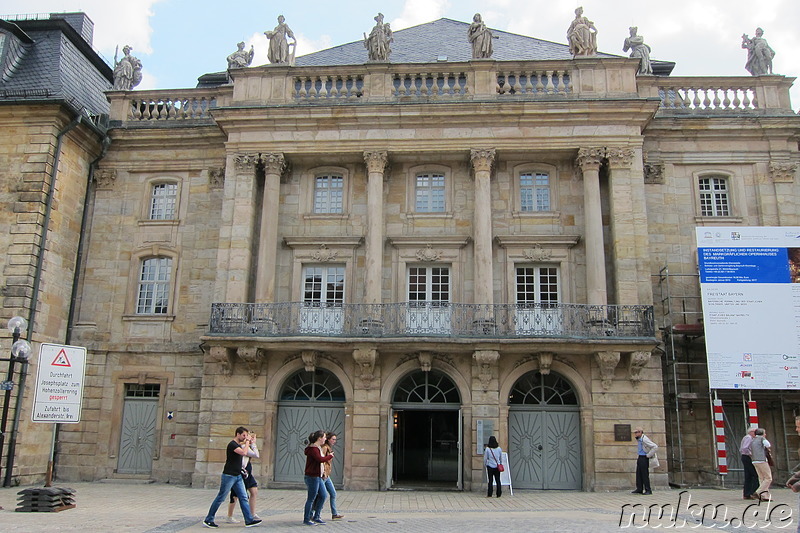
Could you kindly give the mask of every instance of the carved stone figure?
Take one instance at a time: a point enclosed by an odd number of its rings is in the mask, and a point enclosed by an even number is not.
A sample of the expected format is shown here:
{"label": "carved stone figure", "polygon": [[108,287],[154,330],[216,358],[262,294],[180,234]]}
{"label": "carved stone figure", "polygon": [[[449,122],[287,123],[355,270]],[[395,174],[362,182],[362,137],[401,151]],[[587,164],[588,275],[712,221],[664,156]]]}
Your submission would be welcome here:
{"label": "carved stone figure", "polygon": [[473,21],[468,30],[468,37],[472,47],[472,59],[481,59],[490,58],[493,52],[492,38],[496,38],[485,25],[480,14],[474,14]]}
{"label": "carved stone figure", "polygon": [[578,7],[575,11],[575,18],[568,29],[567,36],[570,51],[574,57],[581,56],[592,56],[596,55],[597,49],[597,43],[596,39],[597,31],[593,22],[583,16],[583,7]]}
{"label": "carved stone figure", "polygon": [[389,57],[391,53],[390,43],[393,41],[392,32],[389,23],[383,23],[384,17],[383,13],[379,13],[374,19],[376,23],[369,36],[364,33],[364,45],[368,52],[368,57],[370,61],[389,61]]}
{"label": "carved stone figure", "polygon": [[249,51],[244,51],[245,42],[239,42],[237,45],[238,49],[227,57],[228,69],[236,69],[248,67],[252,62],[254,55],[254,49],[252,45]]}
{"label": "carved stone figure", "polygon": [[133,48],[126,44],[123,48],[123,58],[118,61],[115,53],[115,60],[113,74],[114,81],[113,86],[113,90],[131,90],[141,82],[142,78],[142,64],[140,60],[129,53]]}
{"label": "carved stone figure", "polygon": [[640,58],[639,69],[637,75],[652,75],[652,67],[650,59],[650,55],[651,47],[645,44],[642,36],[637,35],[638,27],[629,27],[630,37],[626,38],[624,42],[623,51],[631,50],[630,58]]}
{"label": "carved stone figure", "polygon": [[751,38],[746,34],[742,34],[742,48],[748,50],[748,56],[745,68],[752,76],[758,76],[772,74],[772,60],[775,56],[775,52],[768,44],[766,40],[762,37],[764,32],[762,28],[757,28],[755,37]]}
{"label": "carved stone figure", "polygon": [[[278,18],[278,25],[271,31],[263,32],[269,40],[268,58],[271,64],[293,64],[294,60],[294,49],[296,46],[296,40],[291,30],[285,22],[285,17],[281,14]],[[289,37],[294,40],[293,44],[288,42]]]}

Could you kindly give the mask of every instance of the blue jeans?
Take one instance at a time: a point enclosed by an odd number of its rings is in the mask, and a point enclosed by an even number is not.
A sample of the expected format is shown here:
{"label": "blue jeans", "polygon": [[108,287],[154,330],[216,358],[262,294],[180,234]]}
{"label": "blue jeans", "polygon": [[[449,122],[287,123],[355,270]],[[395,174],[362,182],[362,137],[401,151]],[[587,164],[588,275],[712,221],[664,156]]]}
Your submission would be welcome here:
{"label": "blue jeans", "polygon": [[213,522],[217,511],[220,506],[227,498],[229,493],[232,492],[238,498],[243,516],[245,520],[245,525],[253,521],[248,498],[241,475],[232,476],[222,473],[220,487],[218,494],[213,502],[205,519],[206,522]]}
{"label": "blue jeans", "polygon": [[[323,486],[328,495],[330,501],[331,511],[332,515],[337,515],[339,514],[336,508],[336,491],[333,483],[330,477],[323,479]],[[317,519],[321,518],[320,515],[323,506],[319,505],[319,510],[315,511],[314,518]],[[324,503],[324,497],[323,499],[323,505]]]}
{"label": "blue jeans", "polygon": [[317,476],[303,476],[307,487],[307,499],[304,510],[304,522],[311,521],[313,516],[319,517],[325,502],[327,495],[322,478]]}

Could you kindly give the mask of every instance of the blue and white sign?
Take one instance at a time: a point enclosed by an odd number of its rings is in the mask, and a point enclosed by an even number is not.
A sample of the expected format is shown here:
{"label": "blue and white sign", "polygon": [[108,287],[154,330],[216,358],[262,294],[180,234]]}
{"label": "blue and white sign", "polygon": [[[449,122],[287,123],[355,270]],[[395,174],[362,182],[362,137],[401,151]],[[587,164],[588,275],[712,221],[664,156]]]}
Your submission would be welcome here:
{"label": "blue and white sign", "polygon": [[696,231],[710,389],[800,389],[800,227],[697,227]]}

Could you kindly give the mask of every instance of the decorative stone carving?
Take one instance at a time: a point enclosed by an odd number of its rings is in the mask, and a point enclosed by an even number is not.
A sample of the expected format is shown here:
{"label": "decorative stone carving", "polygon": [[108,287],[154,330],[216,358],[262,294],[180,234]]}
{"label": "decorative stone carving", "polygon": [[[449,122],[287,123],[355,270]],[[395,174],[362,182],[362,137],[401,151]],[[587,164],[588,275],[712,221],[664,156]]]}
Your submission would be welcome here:
{"label": "decorative stone carving", "polygon": [[496,152],[495,149],[471,149],[470,154],[470,161],[474,172],[484,171],[491,172],[494,164]]}
{"label": "decorative stone carving", "polygon": [[430,372],[432,365],[433,354],[430,352],[420,352],[416,355],[420,364],[420,369],[424,372]]}
{"label": "decorative stone carving", "polygon": [[552,258],[553,254],[552,250],[548,250],[543,248],[540,243],[536,243],[531,249],[524,250],[522,255],[526,260],[533,261],[537,262],[548,261]]}
{"label": "decorative stone carving", "polygon": [[305,350],[301,352],[301,357],[303,361],[306,372],[315,372],[316,368],[320,354],[318,351],[312,350]]}
{"label": "decorative stone carving", "polygon": [[595,56],[597,52],[597,30],[592,22],[588,18],[583,16],[583,7],[578,7],[575,11],[575,18],[570,25],[567,32],[567,38],[569,45],[569,49],[574,58],[581,57]]}
{"label": "decorative stone carving", "polygon": [[640,381],[640,374],[642,370],[648,363],[651,357],[651,352],[647,351],[630,352],[629,358],[628,373],[628,378],[635,387]]}
{"label": "decorative stone carving", "polygon": [[776,162],[769,162],[769,170],[772,181],[778,183],[792,183],[796,174],[798,166],[796,162]]}
{"label": "decorative stone carving", "polygon": [[541,352],[537,354],[539,365],[539,372],[543,375],[549,375],[551,367],[554,356],[554,353],[550,352]]}
{"label": "decorative stone carving", "polygon": [[494,350],[477,350],[472,354],[479,368],[478,377],[482,387],[483,391],[487,391],[490,385],[494,369],[496,368],[500,355],[498,351]]}
{"label": "decorative stone carving", "polygon": [[222,346],[212,346],[209,351],[210,355],[212,361],[220,364],[223,376],[229,377],[232,375],[234,360],[234,355],[233,350]]}
{"label": "decorative stone carving", "polygon": [[99,169],[95,172],[94,176],[98,189],[113,189],[117,176],[117,171],[114,169]]}
{"label": "decorative stone carving", "polygon": [[583,170],[593,167],[598,168],[605,157],[607,149],[598,147],[599,148],[579,148],[576,160],[576,164]]}
{"label": "decorative stone carving", "polygon": [[614,377],[615,371],[621,357],[619,352],[595,352],[595,358],[600,371],[602,386],[604,390],[608,390],[611,386]]}
{"label": "decorative stone carving", "polygon": [[237,43],[237,51],[234,52],[227,57],[228,69],[238,69],[248,67],[252,62],[254,55],[254,48],[252,45],[249,51],[244,51],[245,43],[244,41]]}
{"label": "decorative stone carving", "polygon": [[263,361],[265,357],[265,351],[262,349],[254,347],[239,347],[237,350],[237,354],[242,361],[246,364],[251,375],[251,379],[255,380],[260,374]]}
{"label": "decorative stone carving", "polygon": [[606,157],[610,166],[613,168],[629,168],[632,164],[636,152],[633,148],[617,147],[606,148]]}
{"label": "decorative stone carving", "polygon": [[745,68],[752,76],[758,76],[772,74],[772,61],[775,55],[775,51],[771,48],[763,37],[764,30],[760,27],[756,29],[756,35],[751,39],[747,34],[743,34],[741,47],[748,50],[748,55]]}
{"label": "decorative stone carving", "polygon": [[327,262],[331,261],[336,260],[339,252],[338,251],[330,250],[325,243],[320,245],[319,250],[318,250],[311,254],[311,258],[315,261],[320,262]]}
{"label": "decorative stone carving", "polygon": [[376,23],[369,36],[364,33],[364,45],[368,52],[369,61],[388,62],[391,52],[390,44],[393,40],[392,31],[389,23],[383,23],[384,17],[383,13],[378,13],[374,19]]}
{"label": "decorative stone carving", "polygon": [[638,27],[629,27],[630,35],[624,42],[623,51],[631,50],[630,58],[639,58],[640,62],[637,75],[652,75],[652,67],[650,57],[651,47],[645,44],[642,36],[637,35]]}
{"label": "decorative stone carving", "polygon": [[225,167],[220,167],[222,168],[208,169],[209,181],[209,186],[213,189],[221,189],[224,185]]}
{"label": "decorative stone carving", "polygon": [[254,171],[255,168],[259,161],[259,157],[258,154],[243,154],[245,153],[235,155],[234,160],[236,169],[240,171]]}
{"label": "decorative stone carving", "polygon": [[261,155],[261,162],[263,163],[264,169],[266,174],[270,174],[282,176],[288,167],[287,163],[283,154],[281,153],[268,153]]}
{"label": "decorative stone carving", "polygon": [[476,13],[473,18],[473,22],[468,29],[468,40],[470,41],[472,49],[472,59],[486,59],[491,58],[493,51],[493,46],[492,39],[497,39],[485,25],[480,14]]}
{"label": "decorative stone carving", "polygon": [[419,261],[428,262],[439,261],[444,254],[443,250],[434,250],[431,245],[432,244],[427,244],[425,249],[418,249],[415,254]]}
{"label": "decorative stone carving", "polygon": [[367,167],[368,173],[373,173],[375,172],[384,173],[388,165],[388,152],[384,151],[377,151],[371,152],[365,151],[363,155]]}
{"label": "decorative stone carving", "polygon": [[665,169],[664,164],[656,163],[645,163],[644,168],[644,184],[664,184],[664,171]]}
{"label": "decorative stone carving", "polygon": [[353,357],[356,364],[357,365],[358,375],[361,380],[364,387],[369,389],[374,379],[374,369],[377,358],[377,349],[373,348],[360,348],[353,351]]}
{"label": "decorative stone carving", "polygon": [[[284,64],[293,65],[296,46],[296,40],[292,31],[285,22],[285,16],[279,15],[277,20],[279,24],[271,31],[263,32],[269,41],[268,58],[271,64]],[[294,42],[289,44],[288,38],[291,38]]]}
{"label": "decorative stone carving", "polygon": [[117,62],[117,52],[115,52],[113,75],[113,90],[120,90],[127,91],[131,90],[141,82],[142,78],[142,65],[141,61],[130,53],[133,48],[126,44],[123,48],[123,58]]}

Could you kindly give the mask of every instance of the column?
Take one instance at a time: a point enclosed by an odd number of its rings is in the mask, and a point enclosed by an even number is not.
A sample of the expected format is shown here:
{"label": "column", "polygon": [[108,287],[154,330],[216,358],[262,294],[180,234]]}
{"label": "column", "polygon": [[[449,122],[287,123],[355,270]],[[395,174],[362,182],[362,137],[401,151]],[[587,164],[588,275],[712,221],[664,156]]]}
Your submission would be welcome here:
{"label": "column", "polygon": [[602,217],[599,181],[599,168],[605,152],[604,148],[580,148],[578,152],[577,163],[583,173],[584,189],[585,237],[587,289],[587,304],[592,305],[607,305],[605,258],[603,240]]}
{"label": "column", "polygon": [[380,304],[382,299],[384,220],[383,207],[384,203],[383,194],[383,185],[388,159],[388,153],[383,151],[363,153],[368,173],[367,196],[367,219],[366,260],[366,275],[365,304]]}
{"label": "column", "polygon": [[258,154],[239,153],[228,156],[224,192],[217,263],[217,282],[214,301],[236,303],[248,302],[248,287],[251,264],[251,250],[253,235],[253,223],[255,211],[255,171],[258,160]]}
{"label": "column", "polygon": [[263,193],[260,232],[257,260],[256,285],[255,299],[256,303],[273,303],[275,294],[275,283],[278,241],[280,186],[281,177],[286,169],[286,162],[283,153],[270,153],[261,155],[265,173],[265,179]]}
{"label": "column", "polygon": [[495,149],[471,149],[470,158],[474,175],[474,212],[473,229],[474,251],[474,303],[482,305],[493,305],[492,233],[490,179],[495,157]]}

